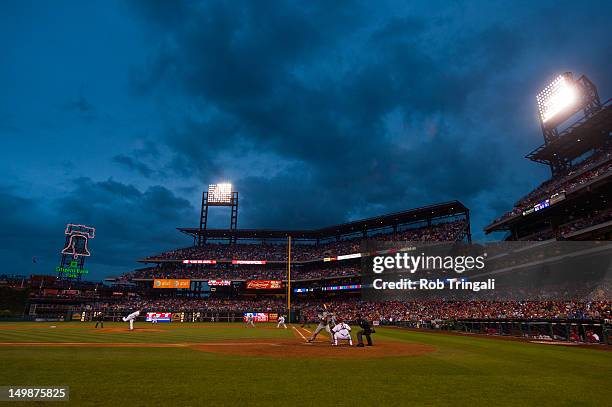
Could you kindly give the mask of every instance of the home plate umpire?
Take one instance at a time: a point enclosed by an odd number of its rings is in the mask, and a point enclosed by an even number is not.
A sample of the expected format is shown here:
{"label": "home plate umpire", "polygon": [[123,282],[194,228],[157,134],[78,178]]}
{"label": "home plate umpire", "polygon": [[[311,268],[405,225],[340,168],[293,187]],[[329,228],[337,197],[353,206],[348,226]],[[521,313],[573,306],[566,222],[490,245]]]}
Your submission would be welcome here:
{"label": "home plate umpire", "polygon": [[376,331],[372,328],[370,323],[360,315],[357,315],[357,323],[361,328],[361,330],[357,332],[357,338],[358,342],[357,347],[364,347],[363,340],[363,336],[365,336],[367,341],[367,346],[373,346],[372,340],[370,335]]}

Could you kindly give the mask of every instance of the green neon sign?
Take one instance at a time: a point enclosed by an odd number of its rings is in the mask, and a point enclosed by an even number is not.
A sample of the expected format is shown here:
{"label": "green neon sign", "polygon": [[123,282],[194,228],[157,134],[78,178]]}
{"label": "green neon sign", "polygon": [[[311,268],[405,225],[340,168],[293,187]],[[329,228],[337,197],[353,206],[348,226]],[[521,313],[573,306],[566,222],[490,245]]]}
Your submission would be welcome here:
{"label": "green neon sign", "polygon": [[72,261],[71,261],[68,267],[62,267],[60,266],[56,267],[56,272],[61,273],[63,273],[66,277],[75,278],[81,275],[84,275],[89,273],[88,269],[80,268],[78,266],[78,261],[74,260]]}

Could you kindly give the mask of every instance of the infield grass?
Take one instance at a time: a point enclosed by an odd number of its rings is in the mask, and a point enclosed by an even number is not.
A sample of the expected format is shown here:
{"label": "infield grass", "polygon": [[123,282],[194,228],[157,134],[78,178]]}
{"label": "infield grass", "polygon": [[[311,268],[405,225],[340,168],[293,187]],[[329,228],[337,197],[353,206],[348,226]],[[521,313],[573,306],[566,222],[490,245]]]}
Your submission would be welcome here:
{"label": "infield grass", "polygon": [[106,331],[94,330],[92,323],[48,323],[0,323],[0,342],[20,342],[23,346],[0,346],[0,385],[31,386],[70,386],[70,404],[99,406],[242,405],[287,406],[294,405],[368,405],[372,406],[435,405],[482,406],[505,405],[538,405],[607,406],[612,400],[612,352],[571,347],[533,344],[515,341],[380,328],[374,336],[374,341],[403,341],[433,345],[437,351],[418,356],[389,357],[374,359],[293,358],[231,355],[205,352],[189,348],[105,347],[29,347],[26,343],[193,343],[243,339],[300,339],[289,329],[249,329],[240,324],[159,324],[152,329],[128,332],[123,324],[105,323]]}

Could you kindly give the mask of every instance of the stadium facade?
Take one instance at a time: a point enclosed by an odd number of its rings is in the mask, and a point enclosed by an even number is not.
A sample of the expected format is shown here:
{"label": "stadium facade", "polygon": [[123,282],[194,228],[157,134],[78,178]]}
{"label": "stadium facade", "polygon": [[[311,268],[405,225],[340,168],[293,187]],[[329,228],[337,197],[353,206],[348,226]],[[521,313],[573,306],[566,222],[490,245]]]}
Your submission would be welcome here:
{"label": "stadium facade", "polygon": [[[291,290],[294,294],[328,298],[338,295],[359,295],[360,281],[361,244],[364,239],[434,241],[471,241],[470,218],[469,209],[459,201],[452,201],[327,227],[309,230],[231,229],[178,228],[179,231],[193,237],[194,246],[173,250],[139,260],[148,266],[124,276],[122,281],[134,283],[144,295],[151,297],[174,295],[202,298],[273,297],[286,295],[288,280],[288,239],[291,238],[291,279],[295,285]],[[162,280],[184,280],[188,287],[169,291],[159,290],[156,286]],[[121,280],[111,280],[117,284]]]}

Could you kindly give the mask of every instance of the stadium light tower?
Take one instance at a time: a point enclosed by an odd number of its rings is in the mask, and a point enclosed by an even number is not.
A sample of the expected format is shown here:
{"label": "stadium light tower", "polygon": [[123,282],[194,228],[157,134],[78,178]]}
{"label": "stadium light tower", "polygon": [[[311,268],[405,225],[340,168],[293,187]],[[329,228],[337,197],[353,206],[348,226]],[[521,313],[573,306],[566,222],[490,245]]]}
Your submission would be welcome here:
{"label": "stadium light tower", "polygon": [[[209,184],[208,191],[203,192],[199,231],[198,238],[198,245],[202,245],[206,243],[206,238],[204,233],[207,227],[207,220],[209,207],[214,206],[227,207],[231,207],[230,232],[236,231],[237,227],[238,205],[238,191],[233,191],[231,183],[219,183],[217,184]],[[230,242],[235,244],[235,235],[230,233]]]}
{"label": "stadium light tower", "polygon": [[547,123],[559,116],[564,112],[570,110],[578,101],[578,91],[576,86],[571,79],[571,74],[559,75],[556,79],[537,95],[538,107],[542,123]]}
{"label": "stadium light tower", "polygon": [[210,184],[208,188],[207,202],[210,204],[226,204],[231,203],[232,195],[232,183],[221,183],[219,184]]}
{"label": "stadium light tower", "polygon": [[[566,72],[556,77],[553,81],[537,94],[536,98],[545,145],[552,143],[559,137],[558,127],[582,109],[586,119],[602,109],[602,105],[595,85],[584,75],[576,80],[571,72]],[[552,174],[560,173],[567,169],[567,163],[559,159],[551,163]]]}

